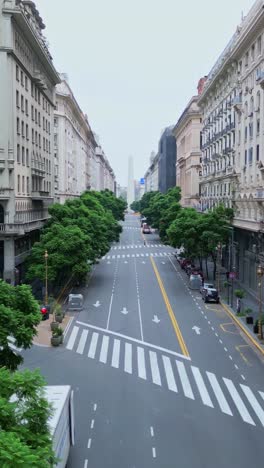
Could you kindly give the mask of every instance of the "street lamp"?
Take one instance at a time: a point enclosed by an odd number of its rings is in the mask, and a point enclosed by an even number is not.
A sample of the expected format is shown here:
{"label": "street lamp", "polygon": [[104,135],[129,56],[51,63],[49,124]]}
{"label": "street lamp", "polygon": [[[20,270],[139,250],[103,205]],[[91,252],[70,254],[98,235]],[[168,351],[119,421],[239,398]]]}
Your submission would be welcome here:
{"label": "street lamp", "polygon": [[48,303],[48,253],[46,249],[45,251],[44,257],[45,261],[45,304],[47,307]]}
{"label": "street lamp", "polygon": [[258,321],[259,327],[259,337],[262,341],[263,337],[262,322],[262,281],[264,273],[264,268],[263,266],[259,264],[257,267],[257,275],[259,280],[258,284],[259,290],[259,323]]}

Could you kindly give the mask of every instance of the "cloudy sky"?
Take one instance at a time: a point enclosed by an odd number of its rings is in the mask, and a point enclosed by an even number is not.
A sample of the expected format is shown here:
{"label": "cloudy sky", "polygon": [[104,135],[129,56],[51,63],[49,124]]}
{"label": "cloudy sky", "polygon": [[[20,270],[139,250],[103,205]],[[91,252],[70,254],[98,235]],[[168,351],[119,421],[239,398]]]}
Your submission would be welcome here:
{"label": "cloudy sky", "polygon": [[135,177],[139,178],[143,176],[148,166],[151,151],[157,151],[158,141],[162,130],[167,126],[175,123],[192,95],[196,94],[196,90],[198,79],[209,72],[217,58],[231,37],[241,19],[242,11],[246,14],[252,5],[254,0],[199,0],[180,1],[176,0],[76,0],[34,0],[46,25],[45,33],[50,44],[50,48],[57,70],[68,74],[70,85],[83,111],[87,114],[93,130],[99,135],[101,144],[116,174],[118,183],[127,185],[127,162],[129,154],[134,157]]}

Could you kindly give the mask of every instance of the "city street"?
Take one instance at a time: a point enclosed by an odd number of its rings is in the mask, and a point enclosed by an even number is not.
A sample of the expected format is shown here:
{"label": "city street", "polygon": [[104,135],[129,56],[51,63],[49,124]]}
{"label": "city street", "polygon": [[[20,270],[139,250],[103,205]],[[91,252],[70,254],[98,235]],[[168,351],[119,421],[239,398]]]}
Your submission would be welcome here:
{"label": "city street", "polygon": [[188,284],[188,278],[178,265],[171,247],[163,245],[156,234],[142,235],[138,216],[126,215],[120,242],[113,244],[111,249],[95,268],[85,291],[84,309],[74,316],[62,346],[58,348],[43,348],[35,346],[24,353],[24,367],[39,368],[50,385],[71,384],[75,392],[75,421],[76,443],[71,452],[67,468],[184,468],[244,468],[261,466],[263,462],[264,408],[264,357],[259,355],[219,304],[204,304],[198,291],[190,291]]}

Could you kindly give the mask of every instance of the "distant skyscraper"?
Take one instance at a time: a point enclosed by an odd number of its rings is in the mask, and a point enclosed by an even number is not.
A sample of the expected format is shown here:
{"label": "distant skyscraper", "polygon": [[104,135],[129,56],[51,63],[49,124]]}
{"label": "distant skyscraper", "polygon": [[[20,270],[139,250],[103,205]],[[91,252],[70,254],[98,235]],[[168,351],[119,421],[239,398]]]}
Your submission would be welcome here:
{"label": "distant skyscraper", "polygon": [[131,204],[135,199],[135,195],[134,176],[133,158],[131,155],[128,159],[128,179],[127,198],[128,207],[129,209]]}

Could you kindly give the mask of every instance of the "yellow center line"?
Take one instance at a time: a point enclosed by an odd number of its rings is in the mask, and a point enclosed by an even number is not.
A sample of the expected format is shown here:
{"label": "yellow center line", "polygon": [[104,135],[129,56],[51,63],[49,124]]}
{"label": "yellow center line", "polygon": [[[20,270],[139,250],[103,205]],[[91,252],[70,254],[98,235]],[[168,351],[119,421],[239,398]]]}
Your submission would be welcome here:
{"label": "yellow center line", "polygon": [[188,357],[190,357],[187,347],[185,343],[182,335],[177,321],[174,314],[170,303],[167,294],[160,276],[155,262],[152,256],[150,258],[159,286],[165,303],[175,332],[181,349],[183,354]]}

